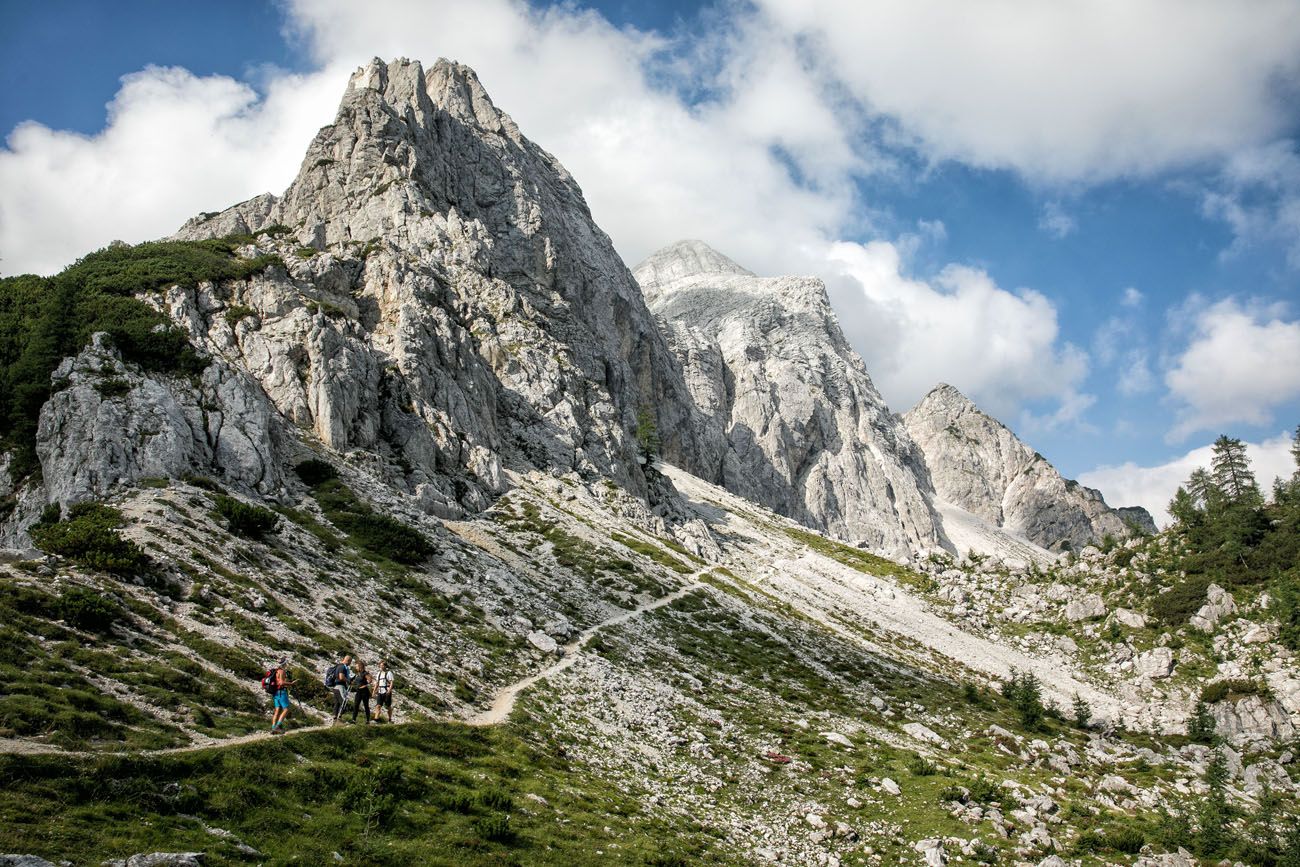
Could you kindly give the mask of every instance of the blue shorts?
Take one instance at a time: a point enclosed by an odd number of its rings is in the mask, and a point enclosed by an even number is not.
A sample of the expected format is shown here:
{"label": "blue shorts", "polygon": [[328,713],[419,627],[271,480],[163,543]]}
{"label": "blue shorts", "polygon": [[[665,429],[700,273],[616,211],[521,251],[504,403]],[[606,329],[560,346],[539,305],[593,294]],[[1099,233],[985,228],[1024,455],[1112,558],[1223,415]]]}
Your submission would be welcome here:
{"label": "blue shorts", "polygon": [[275,708],[290,709],[289,693],[287,689],[283,689],[274,693],[273,700],[273,704]]}

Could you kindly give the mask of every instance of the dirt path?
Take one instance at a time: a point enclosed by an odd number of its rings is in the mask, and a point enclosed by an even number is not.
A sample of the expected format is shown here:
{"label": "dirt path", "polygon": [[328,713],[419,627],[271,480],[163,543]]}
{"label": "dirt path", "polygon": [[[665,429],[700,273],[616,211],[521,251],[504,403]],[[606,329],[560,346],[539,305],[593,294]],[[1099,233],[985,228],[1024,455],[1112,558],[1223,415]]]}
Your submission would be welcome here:
{"label": "dirt path", "polygon": [[[699,579],[714,567],[710,566],[699,570],[689,576],[684,586],[664,596],[647,602],[587,628],[562,648],[563,654],[558,661],[535,673],[502,688],[494,696],[489,708],[462,720],[472,726],[487,726],[500,724],[509,717],[520,694],[539,681],[558,673],[573,665],[590,639],[603,629],[619,625],[650,611],[666,606],[700,587]],[[193,743],[178,747],[126,752],[84,751],[65,750],[49,744],[19,739],[0,739],[0,754],[51,755],[80,758],[106,756],[161,756],[193,752],[218,747],[227,747],[268,740],[274,736],[264,730],[245,735],[221,739],[203,737]],[[333,728],[333,722],[288,729],[283,737]],[[296,703],[294,709],[300,713],[306,712]]]}
{"label": "dirt path", "polygon": [[668,605],[698,588],[700,577],[713,567],[707,567],[692,574],[687,580],[687,584],[678,590],[587,628],[562,648],[563,654],[558,661],[540,671],[504,688],[497,693],[488,709],[467,719],[468,725],[485,726],[499,724],[509,717],[520,694],[539,681],[554,675],[573,665],[584,647],[594,635],[606,628],[619,625],[642,614]]}

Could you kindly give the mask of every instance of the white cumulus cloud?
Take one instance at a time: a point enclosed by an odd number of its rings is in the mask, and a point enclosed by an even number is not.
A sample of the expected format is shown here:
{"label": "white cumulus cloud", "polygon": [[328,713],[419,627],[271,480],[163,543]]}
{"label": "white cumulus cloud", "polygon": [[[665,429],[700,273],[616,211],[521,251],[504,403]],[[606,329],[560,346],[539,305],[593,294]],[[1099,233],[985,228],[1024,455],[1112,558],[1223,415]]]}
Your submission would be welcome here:
{"label": "white cumulus cloud", "polygon": [[955,159],[983,167],[1010,168],[1047,182],[1092,181],[1221,158],[1286,132],[1293,117],[1288,108],[1300,77],[1300,6],[1291,0],[1259,0],[1247,4],[1206,0],[1066,0],[1062,3],[1033,0],[871,0],[758,0],[759,5],[784,27],[803,34],[830,70],[871,110],[895,118],[901,130],[936,159]]}
{"label": "white cumulus cloud", "polygon": [[1286,320],[1277,306],[1255,309],[1230,298],[1199,310],[1194,317],[1190,341],[1166,372],[1164,379],[1178,412],[1169,436],[1172,441],[1182,440],[1195,431],[1219,429],[1237,423],[1260,425],[1270,423],[1274,409],[1300,396],[1300,320]]}
{"label": "white cumulus cloud", "polygon": [[898,409],[909,407],[939,381],[950,382],[996,416],[1009,417],[1026,401],[1065,397],[1057,424],[1076,419],[1091,403],[1075,391],[1087,372],[1087,354],[1060,339],[1056,309],[1044,295],[1029,289],[1010,291],[998,286],[985,271],[951,264],[929,281],[907,276],[899,249],[889,242],[854,243],[836,242],[823,251],[828,284],[847,333],[887,400]]}
{"label": "white cumulus cloud", "polygon": [[[1185,483],[1195,469],[1209,467],[1212,455],[1212,446],[1204,445],[1159,465],[1141,466],[1131,462],[1116,466],[1103,466],[1080,475],[1078,480],[1083,484],[1100,490],[1111,506],[1141,505],[1151,513],[1159,527],[1166,527],[1171,520],[1166,507],[1179,486]],[[1247,443],[1247,452],[1257,479],[1266,492],[1270,490],[1274,479],[1288,477],[1296,470],[1290,451],[1292,441],[1290,434],[1282,433],[1258,443]]]}
{"label": "white cumulus cloud", "polygon": [[140,241],[170,233],[199,211],[219,209],[270,189],[281,190],[292,177],[315,130],[331,119],[346,74],[340,70],[311,76],[282,75],[273,78],[264,97],[247,84],[222,76],[198,77],[183,69],[151,67],[123,78],[120,90],[108,107],[107,127],[97,135],[85,136],[28,122],[14,129],[0,153],[0,265],[5,273],[51,273],[83,254],[116,239]]}

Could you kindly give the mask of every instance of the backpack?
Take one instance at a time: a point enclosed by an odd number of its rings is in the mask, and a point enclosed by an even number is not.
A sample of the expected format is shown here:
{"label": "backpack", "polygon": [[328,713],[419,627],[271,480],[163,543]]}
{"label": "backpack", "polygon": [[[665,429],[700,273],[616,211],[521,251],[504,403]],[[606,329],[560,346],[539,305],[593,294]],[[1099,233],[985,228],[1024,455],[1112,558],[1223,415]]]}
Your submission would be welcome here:
{"label": "backpack", "polygon": [[327,670],[324,681],[325,688],[332,688],[338,684],[341,665],[341,663],[332,666]]}
{"label": "backpack", "polygon": [[269,694],[273,694],[277,691],[276,680],[276,669],[273,668],[268,670],[263,676],[261,680],[261,684],[264,691]]}

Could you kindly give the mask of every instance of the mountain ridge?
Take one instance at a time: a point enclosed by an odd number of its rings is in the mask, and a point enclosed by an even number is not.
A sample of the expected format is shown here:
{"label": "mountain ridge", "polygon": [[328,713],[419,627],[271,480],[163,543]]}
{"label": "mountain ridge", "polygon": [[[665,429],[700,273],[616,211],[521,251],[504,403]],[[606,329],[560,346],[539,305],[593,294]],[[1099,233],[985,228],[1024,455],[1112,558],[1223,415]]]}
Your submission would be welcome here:
{"label": "mountain ridge", "polygon": [[1052,551],[1078,549],[1090,544],[1099,544],[1107,537],[1122,539],[1141,532],[1155,532],[1154,522],[1141,507],[1129,507],[1126,515],[1108,506],[1100,493],[1063,477],[1043,456],[1029,447],[1005,425],[984,412],[955,387],[940,382],[901,418],[923,453],[937,493],[947,501],[998,527],[1006,528]]}

